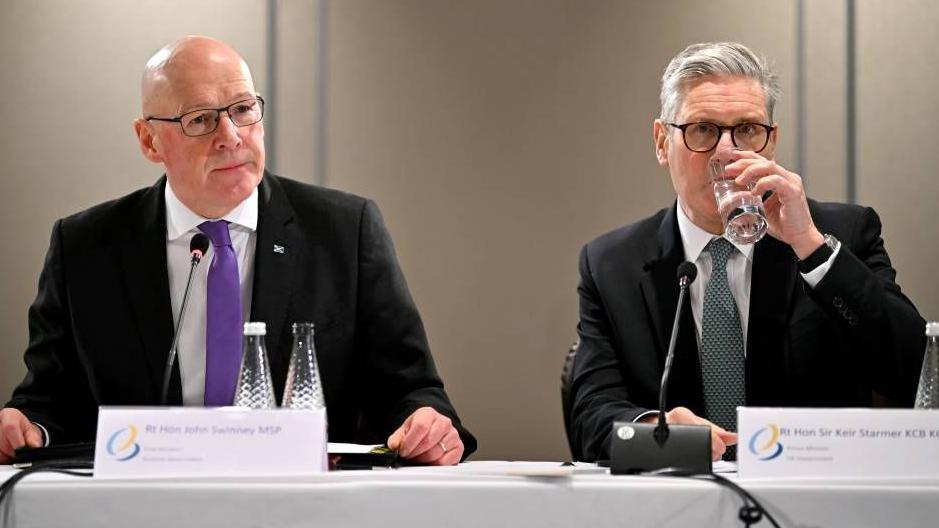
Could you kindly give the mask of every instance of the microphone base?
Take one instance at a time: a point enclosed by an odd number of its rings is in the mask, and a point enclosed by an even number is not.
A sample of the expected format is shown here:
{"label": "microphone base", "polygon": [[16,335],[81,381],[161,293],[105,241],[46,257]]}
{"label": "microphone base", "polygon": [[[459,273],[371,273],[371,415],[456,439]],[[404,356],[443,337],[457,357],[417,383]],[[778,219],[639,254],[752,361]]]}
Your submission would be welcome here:
{"label": "microphone base", "polygon": [[614,422],[610,450],[610,474],[631,474],[667,468],[679,468],[698,473],[710,473],[712,469],[710,427],[702,425],[668,425],[669,434],[664,442],[659,442],[655,435],[656,424],[624,422]]}

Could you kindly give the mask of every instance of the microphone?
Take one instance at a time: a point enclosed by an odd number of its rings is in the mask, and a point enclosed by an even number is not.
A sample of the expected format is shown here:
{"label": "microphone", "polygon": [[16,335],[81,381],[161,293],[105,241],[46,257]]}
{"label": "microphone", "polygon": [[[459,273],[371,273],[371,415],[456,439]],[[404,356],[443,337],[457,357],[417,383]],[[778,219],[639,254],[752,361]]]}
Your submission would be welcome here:
{"label": "microphone", "polygon": [[669,434],[669,430],[665,415],[667,387],[674,355],[680,321],[684,306],[684,302],[689,285],[694,281],[697,275],[697,268],[693,263],[686,261],[680,264],[677,270],[677,275],[679,287],[679,296],[667,354],[660,385],[659,406],[658,422],[654,434],[656,440],[660,443],[664,443]]}
{"label": "microphone", "polygon": [[667,424],[665,414],[667,388],[675,352],[678,332],[688,287],[696,279],[697,269],[692,262],[684,262],[678,267],[677,274],[679,290],[678,302],[661,381],[659,399],[659,413],[656,425],[644,423],[614,421],[610,449],[610,474],[627,474],[671,468],[677,468],[694,473],[710,473],[712,469],[710,427],[702,425]]}
{"label": "microphone", "polygon": [[177,346],[184,314],[185,314],[192,281],[195,269],[201,261],[210,244],[209,238],[204,234],[200,232],[192,236],[190,243],[190,248],[191,260],[189,273],[179,315],[176,322],[175,329],[171,346],[168,355],[163,377],[160,405],[166,406],[167,402],[169,386],[171,376],[177,353]]}
{"label": "microphone", "polygon": [[206,234],[199,232],[192,237],[190,241],[190,253],[192,257],[192,266],[198,265],[210,245],[210,240]]}

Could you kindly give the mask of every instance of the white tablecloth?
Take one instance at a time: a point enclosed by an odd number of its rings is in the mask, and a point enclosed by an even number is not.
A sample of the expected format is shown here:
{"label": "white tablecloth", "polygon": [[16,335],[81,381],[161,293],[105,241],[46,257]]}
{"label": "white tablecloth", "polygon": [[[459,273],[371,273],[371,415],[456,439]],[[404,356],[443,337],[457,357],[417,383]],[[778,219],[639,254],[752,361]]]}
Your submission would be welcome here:
{"label": "white tablecloth", "polygon": [[[611,476],[596,468],[583,465],[563,476],[545,476],[564,472],[557,463],[515,463],[471,462],[455,468],[409,468],[389,470],[335,472],[304,478],[106,480],[51,474],[33,474],[19,483],[0,515],[0,525],[21,528],[130,526],[135,528],[188,526],[209,527],[379,526],[383,527],[616,526],[692,527],[697,526],[742,526],[736,516],[741,503],[736,494],[713,483],[665,477]],[[819,527],[939,526],[939,478],[926,480],[793,480],[783,481],[737,480],[766,506],[784,526]],[[0,465],[0,480],[5,480],[14,470]]]}

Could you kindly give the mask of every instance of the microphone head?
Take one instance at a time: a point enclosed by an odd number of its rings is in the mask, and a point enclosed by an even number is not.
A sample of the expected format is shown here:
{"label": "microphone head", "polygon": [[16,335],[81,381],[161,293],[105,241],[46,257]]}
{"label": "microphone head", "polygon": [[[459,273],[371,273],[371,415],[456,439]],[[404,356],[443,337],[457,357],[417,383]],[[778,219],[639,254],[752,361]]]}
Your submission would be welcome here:
{"label": "microphone head", "polygon": [[691,262],[686,261],[681,263],[678,267],[677,272],[677,277],[680,281],[684,278],[688,284],[692,283],[695,279],[697,275],[697,269],[695,265]]}
{"label": "microphone head", "polygon": [[201,260],[208,248],[210,243],[209,238],[202,232],[196,234],[191,238],[190,245],[190,252],[194,258]]}

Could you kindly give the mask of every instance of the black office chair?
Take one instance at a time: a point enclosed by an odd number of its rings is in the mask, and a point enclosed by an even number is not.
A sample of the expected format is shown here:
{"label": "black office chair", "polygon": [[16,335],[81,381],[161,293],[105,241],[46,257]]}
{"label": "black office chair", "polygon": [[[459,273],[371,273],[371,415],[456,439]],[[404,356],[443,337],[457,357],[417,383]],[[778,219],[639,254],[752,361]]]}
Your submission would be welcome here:
{"label": "black office chair", "polygon": [[571,429],[571,389],[574,363],[580,342],[579,337],[570,347],[564,359],[561,376],[561,400],[565,431],[566,436],[572,457],[572,460],[582,460],[580,448],[575,443]]}

